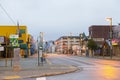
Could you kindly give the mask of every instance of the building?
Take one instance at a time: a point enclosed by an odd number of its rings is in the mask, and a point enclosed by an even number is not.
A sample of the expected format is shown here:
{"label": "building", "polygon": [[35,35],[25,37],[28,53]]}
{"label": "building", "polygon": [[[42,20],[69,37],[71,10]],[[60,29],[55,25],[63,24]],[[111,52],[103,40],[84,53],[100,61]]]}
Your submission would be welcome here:
{"label": "building", "polygon": [[55,53],[55,49],[56,45],[53,43],[55,42],[51,40],[45,43],[45,51],[48,53]]}
{"label": "building", "polygon": [[117,25],[113,27],[113,35],[112,44],[113,48],[112,46],[113,50],[113,56],[120,56],[120,25]]}
{"label": "building", "polygon": [[98,45],[101,46],[104,41],[108,39],[109,39],[109,35],[110,27],[109,25],[93,25],[89,27],[89,37],[95,41],[95,43],[96,41]]}
{"label": "building", "polygon": [[60,53],[70,53],[70,50],[77,50],[79,48],[80,44],[80,37],[78,36],[63,36],[61,37],[55,41],[56,45],[56,51]]}
{"label": "building", "polygon": [[[2,46],[6,46],[10,46],[10,35],[20,34],[19,35],[18,41],[20,45],[21,50],[22,49],[25,49],[30,48],[30,42],[29,44],[30,40],[30,37],[28,33],[27,28],[26,26],[0,26],[0,36],[4,38],[5,39],[1,42],[0,42]],[[6,49],[8,48],[4,47],[5,49],[3,50],[8,50]],[[7,51],[8,53],[7,54],[10,54],[9,51]],[[6,53],[6,51],[4,51],[5,55]],[[19,31],[19,32],[18,33],[18,31]],[[1,41],[1,40],[0,39],[0,41]],[[22,53],[21,54],[22,56]],[[24,53],[23,52],[23,54],[24,54]],[[4,54],[3,53],[3,55],[4,55]]]}
{"label": "building", "polygon": [[110,50],[111,48],[112,50],[112,56],[120,56],[120,52],[119,54],[120,50],[120,25],[113,25],[112,28],[112,40],[111,38],[112,43],[110,43],[110,25],[93,25],[89,27],[89,34],[90,38],[92,38],[101,48],[102,46],[102,54],[100,55],[109,56],[111,55]]}

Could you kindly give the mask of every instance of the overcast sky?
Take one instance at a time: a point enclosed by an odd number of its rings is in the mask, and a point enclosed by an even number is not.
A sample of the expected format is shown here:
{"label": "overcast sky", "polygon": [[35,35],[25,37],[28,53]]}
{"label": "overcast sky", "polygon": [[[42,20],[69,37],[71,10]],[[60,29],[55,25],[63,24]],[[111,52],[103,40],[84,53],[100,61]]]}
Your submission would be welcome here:
{"label": "overcast sky", "polygon": [[36,36],[38,36],[40,32],[44,32],[45,40],[55,40],[61,36],[71,35],[70,34],[71,31],[72,33],[72,35],[79,35],[79,33],[85,32],[87,36],[88,34],[88,27],[92,25],[109,25],[109,22],[105,21],[105,18],[108,17],[112,17],[113,19],[113,24],[116,25],[119,23],[120,23],[120,0],[0,0],[0,3],[9,14],[11,16],[15,23],[13,23],[1,8],[0,6],[0,25],[15,25],[16,22],[16,25],[18,20],[19,22],[19,24],[22,25],[26,25],[28,28],[28,32],[36,38]]}

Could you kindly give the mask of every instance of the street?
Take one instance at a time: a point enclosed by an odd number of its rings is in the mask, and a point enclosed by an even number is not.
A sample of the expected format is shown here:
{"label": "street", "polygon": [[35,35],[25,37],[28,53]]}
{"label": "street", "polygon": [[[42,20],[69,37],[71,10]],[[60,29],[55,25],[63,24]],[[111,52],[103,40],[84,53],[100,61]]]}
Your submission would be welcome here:
{"label": "street", "polygon": [[79,69],[78,71],[71,73],[59,75],[53,76],[41,77],[35,78],[23,79],[26,80],[120,80],[119,73],[120,75],[120,61],[108,60],[99,59],[91,58],[84,57],[74,56],[58,55],[50,55],[49,57],[48,55],[48,60],[49,60],[51,64],[57,64],[72,65],[78,67]]}

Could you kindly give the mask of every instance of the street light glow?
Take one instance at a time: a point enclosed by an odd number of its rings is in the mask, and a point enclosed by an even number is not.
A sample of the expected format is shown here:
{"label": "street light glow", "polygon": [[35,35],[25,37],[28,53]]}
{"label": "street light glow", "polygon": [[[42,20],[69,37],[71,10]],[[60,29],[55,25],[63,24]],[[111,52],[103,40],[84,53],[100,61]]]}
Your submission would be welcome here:
{"label": "street light glow", "polygon": [[111,17],[107,17],[106,20],[106,21],[110,21],[108,22],[112,21],[112,18]]}

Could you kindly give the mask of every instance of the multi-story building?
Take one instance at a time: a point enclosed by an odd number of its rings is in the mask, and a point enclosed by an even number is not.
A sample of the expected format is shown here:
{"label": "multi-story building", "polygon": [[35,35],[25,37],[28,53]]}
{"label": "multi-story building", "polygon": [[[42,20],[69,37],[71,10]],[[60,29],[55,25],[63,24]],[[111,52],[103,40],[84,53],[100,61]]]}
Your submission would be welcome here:
{"label": "multi-story building", "polygon": [[77,48],[80,44],[80,37],[78,36],[63,36],[61,37],[55,41],[56,45],[56,49],[58,52],[65,53],[69,53],[67,51],[71,49],[72,48],[73,49],[77,49]]}
{"label": "multi-story building", "polygon": [[120,56],[120,52],[119,54],[120,50],[119,51],[120,47],[120,25],[113,25],[112,28],[112,36],[111,43],[112,41],[111,45],[109,40],[110,38],[110,25],[93,25],[89,27],[89,34],[90,38],[91,38],[95,41],[96,41],[97,44],[102,45],[103,49],[103,51],[102,55],[111,55],[110,52],[111,47],[112,49],[112,56]]}
{"label": "multi-story building", "polygon": [[113,51],[113,55],[116,56],[120,56],[120,25],[117,25],[113,27],[113,34],[112,45],[113,47],[112,46]]}
{"label": "multi-story building", "polygon": [[110,30],[110,26],[108,25],[93,25],[89,27],[89,37],[98,43],[98,45],[102,45],[102,44],[105,40],[109,39],[109,36],[110,32],[109,34]]}

